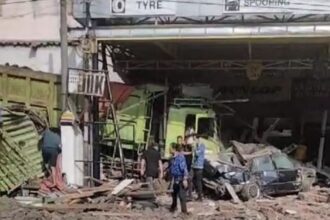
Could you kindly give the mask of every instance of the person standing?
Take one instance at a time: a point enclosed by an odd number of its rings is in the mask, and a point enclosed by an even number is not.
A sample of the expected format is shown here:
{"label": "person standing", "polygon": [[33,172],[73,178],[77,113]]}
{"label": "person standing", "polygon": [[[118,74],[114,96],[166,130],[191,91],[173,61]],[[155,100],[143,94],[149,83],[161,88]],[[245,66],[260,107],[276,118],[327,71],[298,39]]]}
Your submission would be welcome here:
{"label": "person standing", "polygon": [[192,152],[192,146],[190,145],[184,145],[184,152],[183,152],[185,157],[187,166],[188,174],[188,188],[187,192],[188,196],[188,201],[191,201],[192,199],[192,195],[193,185],[192,181],[193,179],[192,164],[193,157]]}
{"label": "person standing", "polygon": [[197,200],[200,201],[202,201],[203,185],[203,171],[204,167],[205,151],[205,145],[203,144],[200,136],[198,136],[197,139],[197,145],[194,151],[194,156],[192,168],[193,168],[193,177],[195,188],[197,192],[198,196]]}
{"label": "person standing", "polygon": [[59,135],[48,128],[47,127],[43,134],[42,145],[42,154],[45,166],[51,177],[52,181],[52,186],[49,188],[52,188],[58,185],[58,182],[56,173],[56,169],[57,161],[58,157],[61,152],[61,139]]}
{"label": "person standing", "polygon": [[157,143],[151,142],[153,143],[149,145],[148,149],[144,152],[141,163],[141,172],[140,170],[141,177],[146,177],[146,180],[149,184],[149,189],[152,190],[154,189],[153,185],[154,181],[154,179],[160,178],[161,180],[163,177],[163,168],[161,159],[161,155],[156,144]]}
{"label": "person standing", "polygon": [[188,126],[188,127],[185,133],[185,141],[187,145],[191,145],[191,147],[194,143],[194,138],[195,132],[193,126]]}
{"label": "person standing", "polygon": [[177,209],[177,201],[179,197],[181,208],[182,213],[187,214],[188,214],[187,210],[186,197],[186,190],[188,186],[188,172],[185,158],[183,154],[183,150],[181,145],[176,145],[175,150],[174,156],[172,160],[171,171],[172,179],[173,183],[172,202],[171,208],[170,211],[173,212]]}

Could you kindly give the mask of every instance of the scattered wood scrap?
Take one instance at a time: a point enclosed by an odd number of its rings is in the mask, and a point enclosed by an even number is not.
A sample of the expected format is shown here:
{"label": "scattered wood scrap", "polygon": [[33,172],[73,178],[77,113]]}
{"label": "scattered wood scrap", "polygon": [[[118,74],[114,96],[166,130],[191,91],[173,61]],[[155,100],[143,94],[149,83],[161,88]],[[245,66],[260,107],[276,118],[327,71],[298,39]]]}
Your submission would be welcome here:
{"label": "scattered wood scrap", "polygon": [[134,182],[134,179],[126,179],[124,180],[117,185],[113,190],[111,194],[113,195],[117,195],[118,194],[123,190]]}
{"label": "scattered wood scrap", "polygon": [[114,217],[142,217],[142,214],[132,213],[118,213],[110,212],[112,213],[106,212],[88,212],[92,215],[95,216],[99,216]]}
{"label": "scattered wood scrap", "polygon": [[225,186],[227,190],[233,199],[233,202],[237,204],[243,203],[242,202],[237,195],[235,191],[231,185],[229,183],[225,182]]}
{"label": "scattered wood scrap", "polygon": [[[55,200],[55,204],[51,205],[42,205],[34,208],[46,210],[52,212],[78,212],[103,211],[96,214],[97,215],[103,215],[102,212],[104,211],[108,211],[115,207],[120,207],[126,209],[131,206],[132,202],[136,200],[154,201],[155,197],[157,195],[169,192],[170,191],[157,191],[149,190],[146,184],[140,183],[134,183],[134,179],[126,179],[118,183],[118,181],[108,183],[104,183],[100,186],[80,189],[72,193],[67,193],[61,196]],[[126,215],[119,213],[114,213],[108,216],[131,217]]]}
{"label": "scattered wood scrap", "polygon": [[50,212],[86,212],[91,210],[94,211],[98,210],[101,211],[108,211],[112,209],[113,207],[108,204],[75,204],[71,205],[63,204],[56,204],[52,205],[44,205],[40,207],[35,207],[33,208],[44,210],[46,210]]}

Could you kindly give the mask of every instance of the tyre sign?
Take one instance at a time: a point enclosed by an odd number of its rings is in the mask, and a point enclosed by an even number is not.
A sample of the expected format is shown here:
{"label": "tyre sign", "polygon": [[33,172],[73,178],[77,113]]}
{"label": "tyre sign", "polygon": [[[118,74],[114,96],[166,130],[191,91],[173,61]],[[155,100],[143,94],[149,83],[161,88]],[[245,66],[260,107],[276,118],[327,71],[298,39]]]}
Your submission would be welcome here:
{"label": "tyre sign", "polygon": [[175,2],[168,1],[162,0],[110,0],[111,2],[110,6],[112,10],[110,10],[112,15],[121,16],[128,16],[149,15],[175,15],[176,9],[175,11],[176,6]]}

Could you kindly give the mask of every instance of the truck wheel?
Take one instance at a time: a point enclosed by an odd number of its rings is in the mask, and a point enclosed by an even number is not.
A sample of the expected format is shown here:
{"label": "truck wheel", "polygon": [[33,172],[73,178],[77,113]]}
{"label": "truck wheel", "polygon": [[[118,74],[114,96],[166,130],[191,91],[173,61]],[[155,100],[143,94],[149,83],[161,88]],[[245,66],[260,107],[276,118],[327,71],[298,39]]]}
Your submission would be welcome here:
{"label": "truck wheel", "polygon": [[247,201],[251,199],[257,199],[260,195],[260,190],[259,186],[255,183],[248,183],[250,184],[246,184],[243,188],[241,192],[241,196],[243,201]]}

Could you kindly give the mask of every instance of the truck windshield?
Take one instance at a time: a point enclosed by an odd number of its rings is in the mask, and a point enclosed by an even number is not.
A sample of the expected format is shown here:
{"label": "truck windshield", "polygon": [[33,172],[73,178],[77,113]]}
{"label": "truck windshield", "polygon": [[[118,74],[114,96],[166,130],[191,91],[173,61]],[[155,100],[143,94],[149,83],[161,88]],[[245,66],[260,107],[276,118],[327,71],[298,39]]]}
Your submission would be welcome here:
{"label": "truck windshield", "polygon": [[215,127],[214,126],[214,118],[199,118],[198,121],[198,128],[197,133],[200,135],[206,135],[212,137],[213,137]]}

